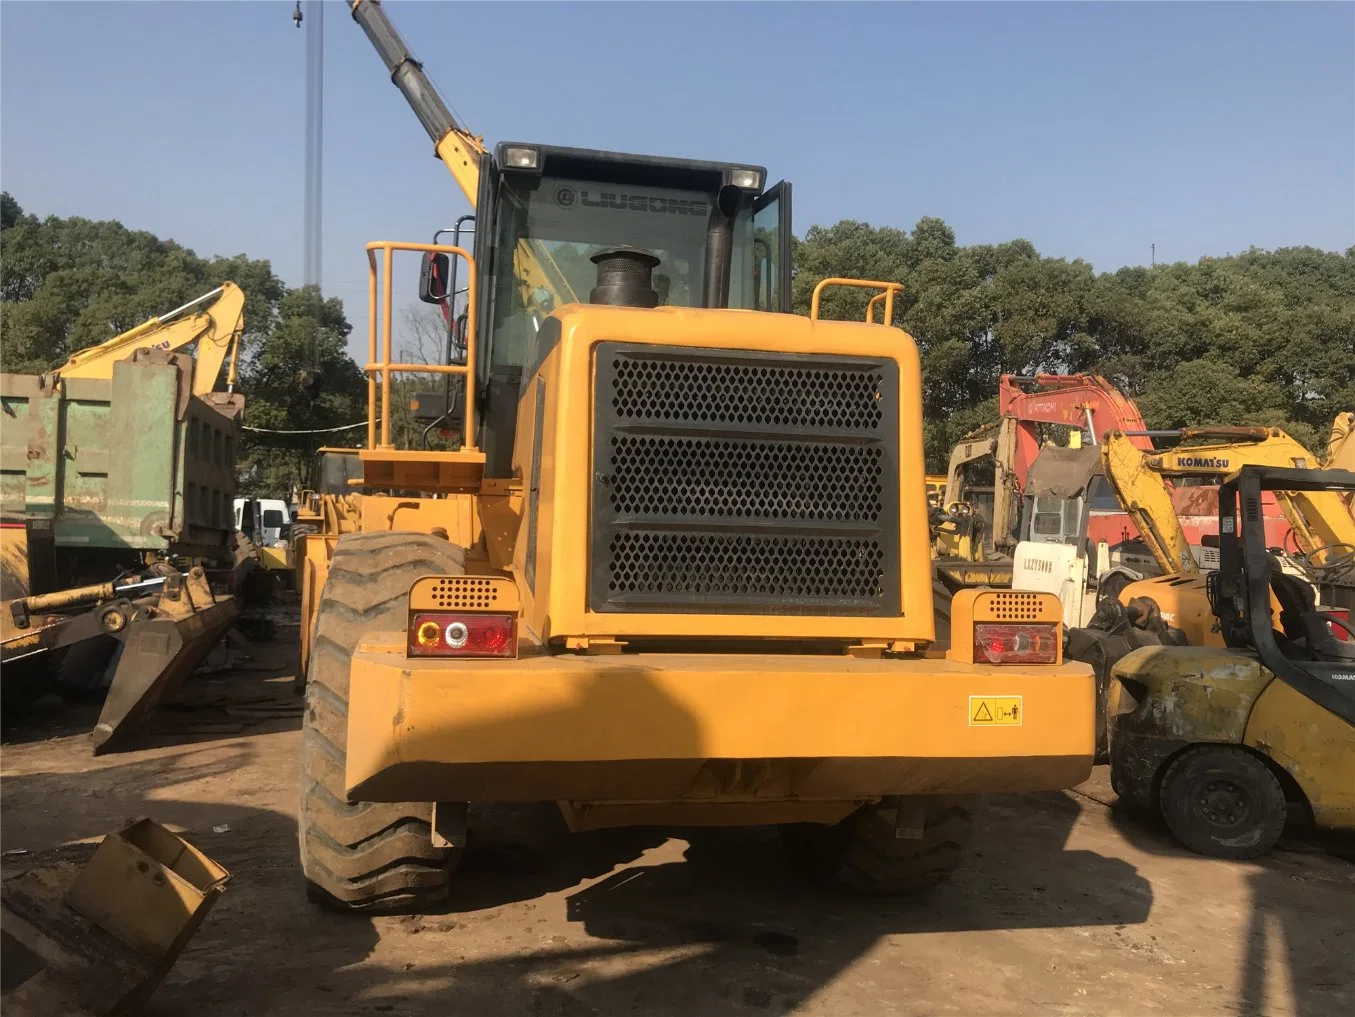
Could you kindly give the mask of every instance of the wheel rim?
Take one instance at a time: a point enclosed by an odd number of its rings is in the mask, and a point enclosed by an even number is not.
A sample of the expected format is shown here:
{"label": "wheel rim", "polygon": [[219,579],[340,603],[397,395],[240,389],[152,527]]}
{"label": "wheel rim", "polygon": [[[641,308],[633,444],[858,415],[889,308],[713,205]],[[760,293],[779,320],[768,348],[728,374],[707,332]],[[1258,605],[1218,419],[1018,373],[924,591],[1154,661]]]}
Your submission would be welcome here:
{"label": "wheel rim", "polygon": [[1195,808],[1200,817],[1216,827],[1229,828],[1238,826],[1245,822],[1250,811],[1251,797],[1245,787],[1229,779],[1216,777],[1203,782],[1196,797]]}

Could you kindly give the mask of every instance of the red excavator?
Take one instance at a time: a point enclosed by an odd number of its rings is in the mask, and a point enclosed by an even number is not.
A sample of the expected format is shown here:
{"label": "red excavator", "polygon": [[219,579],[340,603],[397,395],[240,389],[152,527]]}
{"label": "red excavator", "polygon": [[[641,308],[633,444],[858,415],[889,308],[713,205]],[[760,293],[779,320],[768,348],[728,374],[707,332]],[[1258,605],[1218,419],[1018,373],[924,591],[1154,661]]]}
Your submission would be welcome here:
{"label": "red excavator", "polygon": [[[937,558],[975,562],[991,561],[1008,555],[1016,542],[1015,532],[1025,479],[1043,443],[1041,425],[1064,425],[1098,445],[1106,433],[1113,430],[1126,433],[1141,450],[1152,451],[1151,437],[1136,405],[1104,377],[1084,374],[1059,375],[1043,374],[1032,376],[1002,375],[999,384],[999,420],[966,436],[952,451],[942,503],[934,519]],[[1124,511],[1114,504],[1114,511],[1099,513],[1094,525],[1113,543],[1123,539],[1121,531],[1134,529]]]}

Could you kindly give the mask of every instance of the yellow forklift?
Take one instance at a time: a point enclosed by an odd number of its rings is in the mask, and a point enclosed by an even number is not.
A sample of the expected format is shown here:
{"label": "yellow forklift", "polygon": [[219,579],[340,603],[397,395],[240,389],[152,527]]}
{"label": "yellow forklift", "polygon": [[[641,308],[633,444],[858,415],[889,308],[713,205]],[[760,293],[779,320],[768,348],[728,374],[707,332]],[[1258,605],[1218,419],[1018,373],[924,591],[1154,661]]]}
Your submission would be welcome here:
{"label": "yellow forklift", "polygon": [[[1248,466],[1231,475],[1219,488],[1220,568],[1208,578],[1209,598],[1226,646],[1151,646],[1132,651],[1115,665],[1109,706],[1110,756],[1113,788],[1130,805],[1159,810],[1173,834],[1190,850],[1217,857],[1250,858],[1268,851],[1282,834],[1291,805],[1307,812],[1319,828],[1355,829],[1355,629],[1345,608],[1318,608],[1312,585],[1283,571],[1266,544],[1261,506],[1265,491],[1296,497],[1355,492],[1355,471]],[[1328,573],[1341,567],[1355,572],[1355,546],[1344,544],[1321,549]]]}

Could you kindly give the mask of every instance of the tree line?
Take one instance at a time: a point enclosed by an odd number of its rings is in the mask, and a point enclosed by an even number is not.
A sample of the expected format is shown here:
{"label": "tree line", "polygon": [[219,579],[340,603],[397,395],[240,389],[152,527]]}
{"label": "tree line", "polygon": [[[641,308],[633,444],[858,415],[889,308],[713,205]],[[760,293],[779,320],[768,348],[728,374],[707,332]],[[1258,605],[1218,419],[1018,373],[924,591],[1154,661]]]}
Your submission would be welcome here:
{"label": "tree line", "polygon": [[[1355,407],[1355,246],[1341,253],[1298,247],[1097,274],[1088,262],[1043,256],[1026,240],[961,246],[943,220],[923,217],[910,231],[849,220],[811,228],[793,243],[793,299],[796,312],[807,313],[814,283],[829,275],[895,280],[904,284],[893,322],[915,337],[922,353],[926,452],[929,470],[943,469],[951,446],[964,434],[994,417],[998,375],[1083,372],[1104,374],[1136,400],[1150,428],[1210,424],[1260,424],[1283,427],[1311,449],[1320,451],[1335,413]],[[266,259],[200,257],[186,247],[116,223],[29,215],[6,193],[0,221],[0,358],[6,371],[46,371],[76,352],[200,295],[228,278],[248,295],[241,375],[249,426],[280,431],[318,430],[365,419],[365,379],[345,348],[351,327],[340,301],[282,283]],[[242,445],[242,483],[248,491],[278,491],[305,484],[310,453],[319,444],[355,444],[361,431],[318,435],[249,433]],[[860,318],[868,295],[843,289],[825,297],[825,316]],[[412,318],[403,329],[429,360],[435,358],[439,338]],[[316,372],[320,384],[308,394],[296,383],[302,368]]]}
{"label": "tree line", "polygon": [[[895,308],[895,321],[918,340],[923,363],[928,468],[943,469],[950,447],[966,432],[995,418],[998,375],[1084,372],[1105,375],[1137,402],[1150,428],[1176,428],[1204,424],[1281,426],[1316,453],[1324,447],[1335,413],[1355,408],[1355,246],[1340,254],[1307,247],[1262,251],[1097,274],[1087,262],[1042,256],[1024,239],[996,245],[957,245],[953,231],[939,219],[923,218],[911,232],[852,221],[812,227],[795,245],[793,295],[796,310],[807,314],[812,287],[825,276],[840,275],[901,281],[905,289]],[[867,295],[844,289],[824,298],[835,317],[862,316]]]}
{"label": "tree line", "polygon": [[[61,365],[74,352],[96,344],[196,298],[228,280],[236,282],[246,295],[239,387],[246,395],[246,425],[274,431],[323,430],[366,418],[365,376],[345,350],[351,328],[339,299],[322,299],[315,289],[287,287],[266,261],[246,257],[204,258],[172,241],[127,228],[119,222],[28,215],[8,193],[0,197],[0,364],[6,372],[40,373]],[[361,430],[326,434],[277,434],[245,432],[237,456],[242,490],[251,493],[285,493],[308,483],[313,449],[322,443],[355,445]],[[311,370],[318,381],[308,394],[297,383],[301,370]]]}

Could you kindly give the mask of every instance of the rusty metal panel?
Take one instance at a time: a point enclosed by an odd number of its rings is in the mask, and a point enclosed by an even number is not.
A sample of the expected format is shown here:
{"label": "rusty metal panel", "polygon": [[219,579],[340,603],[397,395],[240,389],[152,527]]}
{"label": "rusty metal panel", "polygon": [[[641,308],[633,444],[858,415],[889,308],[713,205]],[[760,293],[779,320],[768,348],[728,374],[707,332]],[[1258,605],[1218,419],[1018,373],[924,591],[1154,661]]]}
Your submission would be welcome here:
{"label": "rusty metal panel", "polygon": [[66,861],[5,877],[0,892],[3,920],[4,1009],[6,1014],[99,1017],[139,1013],[229,881],[229,873],[185,840],[149,819],[139,818],[106,836],[82,870]]}
{"label": "rusty metal panel", "polygon": [[[171,543],[165,533],[172,530],[177,468],[177,402],[181,378],[174,365],[124,361],[113,366],[113,395],[100,422],[108,438],[98,446],[99,458],[83,467],[78,462],[87,456],[78,450],[73,465],[104,494],[102,504],[96,510],[109,529],[133,546],[163,548]],[[83,507],[68,499],[67,510]],[[77,432],[73,420],[70,429],[73,437]]]}

